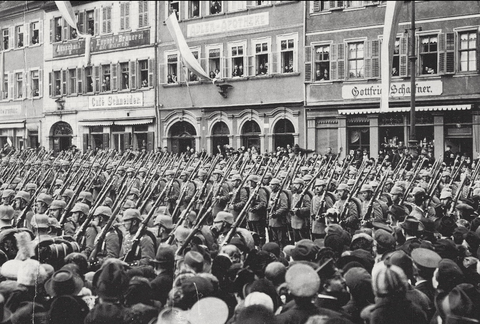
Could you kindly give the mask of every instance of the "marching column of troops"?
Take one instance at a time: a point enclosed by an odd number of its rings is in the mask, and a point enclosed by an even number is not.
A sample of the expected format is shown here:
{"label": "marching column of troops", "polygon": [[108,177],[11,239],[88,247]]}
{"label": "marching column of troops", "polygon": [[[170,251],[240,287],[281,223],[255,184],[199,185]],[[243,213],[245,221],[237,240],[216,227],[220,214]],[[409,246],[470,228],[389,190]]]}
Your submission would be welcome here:
{"label": "marching column of troops", "polygon": [[308,155],[304,152],[279,155],[252,156],[240,153],[229,156],[161,153],[69,152],[61,153],[11,150],[2,156],[0,171],[2,205],[0,211],[0,323],[369,323],[477,323],[480,319],[480,163],[459,158],[451,162],[403,153],[396,160],[340,158],[340,154]]}

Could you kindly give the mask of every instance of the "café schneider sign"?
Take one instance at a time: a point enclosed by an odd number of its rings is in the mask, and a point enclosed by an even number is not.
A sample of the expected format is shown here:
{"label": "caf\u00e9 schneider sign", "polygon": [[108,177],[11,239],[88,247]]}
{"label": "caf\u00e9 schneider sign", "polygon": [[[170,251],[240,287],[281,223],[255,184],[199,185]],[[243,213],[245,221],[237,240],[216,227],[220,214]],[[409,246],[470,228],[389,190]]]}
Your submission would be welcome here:
{"label": "caf\u00e9 schneider sign", "polygon": [[[141,30],[121,33],[113,35],[106,35],[98,37],[92,37],[90,42],[91,46],[91,52],[93,53],[110,50],[132,47],[141,46],[150,44],[150,29]],[[81,55],[85,54],[85,39],[78,39],[76,40],[71,40],[66,42],[56,43],[53,44],[53,57],[60,57],[74,55]]]}

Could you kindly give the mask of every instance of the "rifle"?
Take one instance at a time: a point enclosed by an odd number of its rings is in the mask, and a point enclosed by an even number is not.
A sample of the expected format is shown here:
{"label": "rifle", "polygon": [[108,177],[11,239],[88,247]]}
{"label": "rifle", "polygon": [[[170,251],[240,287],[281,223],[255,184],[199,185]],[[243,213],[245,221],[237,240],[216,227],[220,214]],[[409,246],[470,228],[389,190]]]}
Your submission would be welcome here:
{"label": "rifle", "polygon": [[475,168],[471,178],[471,182],[469,185],[468,189],[467,198],[468,198],[471,196],[473,188],[475,184],[476,178],[477,178],[480,171],[480,163],[477,163],[475,166]]}
{"label": "rifle", "polygon": [[315,219],[319,220],[321,217],[319,216],[325,212],[325,205],[326,203],[325,198],[331,183],[335,174],[335,172],[333,171],[328,179],[327,183],[323,191],[323,193],[320,200],[321,202],[320,208],[317,211]]}
{"label": "rifle", "polygon": [[188,183],[192,181],[196,175],[199,169],[201,162],[202,161],[199,161],[196,166],[195,168],[186,180],[184,185],[181,191],[178,199],[178,203],[177,203],[175,208],[172,214],[172,219],[174,219],[175,220],[179,210],[180,209],[182,200],[183,200],[188,188],[188,186],[187,188]]}
{"label": "rifle", "polygon": [[362,175],[368,163],[366,163],[368,162],[362,163],[361,167],[358,171],[358,175],[350,191],[347,196],[347,198],[345,202],[342,207],[342,209],[339,214],[339,220],[343,221],[347,214],[348,206],[349,203],[352,198],[356,193],[355,193],[359,185],[363,184],[364,181],[366,179],[373,168],[373,165],[370,169],[364,179],[364,180],[360,180],[362,179]]}
{"label": "rifle", "polygon": [[374,202],[382,191],[384,185],[388,176],[388,172],[385,172],[382,176],[382,177],[378,186],[375,191],[374,191],[372,196],[368,203],[366,212],[362,218],[362,222],[364,222],[368,220],[370,220],[372,211],[373,211],[373,206]]}
{"label": "rifle", "polygon": [[437,173],[436,178],[436,179],[432,184],[431,186],[427,188],[427,193],[428,197],[427,201],[426,206],[429,206],[431,202],[435,191],[439,184],[440,184],[442,178],[441,173]]}
{"label": "rifle", "polygon": [[[242,180],[240,184],[237,188],[235,188],[234,192],[233,192],[231,197],[224,210],[227,211],[228,211],[229,207],[233,202],[242,188],[243,188],[250,174],[252,174],[253,169],[254,168],[250,169],[247,175],[243,176],[241,172],[240,175],[242,178]],[[243,167],[241,171],[243,172]]]}
{"label": "rifle", "polygon": [[[414,173],[411,181],[409,181],[408,185],[405,191],[405,193],[401,200],[400,205],[403,204],[408,195],[413,188],[413,184],[421,169],[422,168],[417,168]],[[424,157],[420,158],[417,160],[417,164],[423,164],[423,163],[426,158]],[[421,160],[421,163],[418,163],[419,160]]]}
{"label": "rifle", "polygon": [[455,209],[456,206],[462,192],[462,189],[464,185],[467,178],[467,177],[466,173],[464,177],[461,181],[460,184],[457,189],[454,199],[452,201],[451,206],[447,215],[451,215],[454,213]]}
{"label": "rifle", "polygon": [[41,184],[39,185],[34,194],[29,201],[26,206],[22,211],[22,212],[17,219],[17,223],[13,225],[17,227],[18,228],[20,228],[26,217],[27,213],[32,206],[34,201],[39,194],[43,188],[45,184],[48,179],[49,174],[52,170],[53,169],[49,169],[45,175],[45,176]]}

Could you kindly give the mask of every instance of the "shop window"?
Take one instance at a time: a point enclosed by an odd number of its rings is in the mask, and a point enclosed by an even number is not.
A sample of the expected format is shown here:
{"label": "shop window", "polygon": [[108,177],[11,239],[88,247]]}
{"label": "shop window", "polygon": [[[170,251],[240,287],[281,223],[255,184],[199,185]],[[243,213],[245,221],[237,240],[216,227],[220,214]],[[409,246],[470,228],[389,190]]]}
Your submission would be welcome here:
{"label": "shop window", "polygon": [[54,42],[58,42],[62,41],[62,25],[63,19],[60,17],[58,17],[54,19],[54,27],[53,31],[54,33],[53,38],[54,36]]}
{"label": "shop window", "polygon": [[30,24],[31,46],[39,43],[40,31],[40,22],[34,22]]}
{"label": "shop window", "polygon": [[89,67],[85,67],[85,72],[86,88],[86,92],[89,93],[93,93],[93,84],[92,68],[91,66]]}
{"label": "shop window", "polygon": [[122,63],[120,64],[121,76],[121,83],[120,81],[121,86],[120,90],[125,90],[129,89],[129,66],[128,62],[126,63]]}
{"label": "shop window", "polygon": [[120,4],[120,30],[126,30],[130,29],[130,4],[129,2],[125,2]]}
{"label": "shop window", "polygon": [[476,55],[477,49],[476,47],[477,43],[477,31],[470,31],[468,32],[459,33],[459,51],[460,71],[464,72],[471,71],[477,71],[477,59]]}
{"label": "shop window", "polygon": [[15,87],[14,91],[15,91],[14,97],[15,99],[19,99],[23,98],[23,84],[24,86],[23,72],[17,72],[19,73],[15,73]]}
{"label": "shop window", "polygon": [[435,35],[426,36],[420,37],[420,58],[421,74],[424,75],[436,74],[438,73],[437,69],[438,65],[438,37]]}
{"label": "shop window", "polygon": [[178,76],[177,78],[178,72],[178,55],[176,54],[169,54],[171,55],[167,55],[167,83],[177,83],[178,81]]}
{"label": "shop window", "polygon": [[254,44],[255,52],[255,75],[262,75],[269,74],[269,47],[270,47],[268,42],[259,42]]}
{"label": "shop window", "polygon": [[5,73],[3,79],[3,87],[2,96],[2,100],[4,100],[8,99],[8,94],[9,82],[9,78],[7,73]]}
{"label": "shop window", "polygon": [[2,30],[2,36],[3,46],[3,50],[8,50],[9,48],[9,29],[7,28],[3,29]]}
{"label": "shop window", "polygon": [[200,16],[200,1],[188,1],[188,18],[195,18]]}
{"label": "shop window", "polygon": [[149,87],[149,71],[148,60],[142,60],[138,62],[139,66],[139,74],[141,82],[141,86],[142,88]]}
{"label": "shop window", "polygon": [[244,68],[244,57],[245,53],[244,49],[245,49],[244,45],[236,45],[230,47],[232,73],[231,74],[232,77],[243,77],[244,73],[243,66]]}
{"label": "shop window", "polygon": [[104,34],[111,33],[112,31],[111,25],[112,15],[112,6],[102,7],[102,33]]}
{"label": "shop window", "polygon": [[39,97],[40,95],[40,81],[39,70],[33,70],[35,71],[31,71],[31,91],[32,97]]}
{"label": "shop window", "polygon": [[217,14],[222,12],[222,2],[220,1],[210,1],[210,14]]}
{"label": "shop window", "polygon": [[148,20],[148,1],[138,1],[139,3],[139,28],[148,26],[149,25]]}
{"label": "shop window", "polygon": [[282,73],[290,73],[296,71],[296,38],[292,38],[280,39],[280,65]]}
{"label": "shop window", "polygon": [[111,89],[111,72],[110,65],[102,65],[102,80],[101,91],[103,92],[110,91]]}
{"label": "shop window", "polygon": [[22,25],[15,27],[15,31],[16,47],[19,48],[23,47],[24,45],[24,26]]}
{"label": "shop window", "polygon": [[214,79],[215,78],[221,78],[222,75],[221,70],[221,48],[219,47],[217,48],[212,48],[208,49],[208,66],[209,74],[210,78]]}
{"label": "shop window", "polygon": [[228,11],[231,12],[235,11],[244,10],[246,9],[246,1],[228,1]]}
{"label": "shop window", "polygon": [[325,81],[330,79],[330,45],[323,45],[315,47],[315,81]]}
{"label": "shop window", "polygon": [[69,69],[68,71],[69,85],[69,89],[68,94],[74,94],[76,93],[77,79],[76,70],[75,68],[73,69]]}
{"label": "shop window", "polygon": [[363,128],[350,128],[348,132],[349,134],[349,144],[348,146],[350,151],[356,151],[358,150],[363,153],[363,151],[369,152],[369,147],[370,145],[369,140],[370,135],[368,126]]}
{"label": "shop window", "polygon": [[349,79],[355,79],[364,78],[364,42],[357,42],[355,43],[348,43],[348,57]]}
{"label": "shop window", "polygon": [[168,1],[167,6],[168,4],[168,16],[169,16],[173,13],[175,13],[178,21],[179,19],[180,21],[180,1]]}
{"label": "shop window", "polygon": [[94,14],[94,10],[89,10],[91,11],[86,11],[86,19],[87,33],[88,33],[93,36],[96,31],[95,30],[95,23]]}

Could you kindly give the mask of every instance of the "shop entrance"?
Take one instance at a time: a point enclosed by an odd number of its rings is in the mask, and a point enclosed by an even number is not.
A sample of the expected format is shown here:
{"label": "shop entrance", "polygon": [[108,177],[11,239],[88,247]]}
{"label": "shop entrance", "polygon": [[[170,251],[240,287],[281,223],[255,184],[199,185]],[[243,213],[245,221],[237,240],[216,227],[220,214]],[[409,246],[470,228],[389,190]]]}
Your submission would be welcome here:
{"label": "shop entrance", "polygon": [[256,148],[257,152],[261,152],[260,147],[260,137],[261,131],[259,125],[254,121],[248,121],[243,125],[242,130],[242,144],[246,149],[254,147]]}
{"label": "shop entrance", "polygon": [[[221,152],[223,155],[224,151],[224,146],[230,144],[229,139],[229,133],[230,135],[229,129],[225,122],[218,122],[213,126],[212,133],[212,151],[215,155],[216,154]],[[220,146],[220,152],[219,150],[218,146],[219,148]]]}
{"label": "shop entrance", "polygon": [[290,145],[290,147],[294,147],[294,136],[295,130],[293,125],[291,121],[287,119],[283,119],[278,121],[275,125],[274,130],[274,150],[278,147],[287,148],[287,145]]}
{"label": "shop entrance", "polygon": [[67,150],[72,146],[73,131],[71,127],[68,123],[62,121],[56,123],[51,127],[50,134],[50,148],[57,152]]}
{"label": "shop entrance", "polygon": [[185,121],[181,121],[176,123],[171,127],[169,137],[170,138],[169,149],[174,153],[179,153],[186,152],[190,148],[195,148],[195,141],[196,131],[193,125]]}

